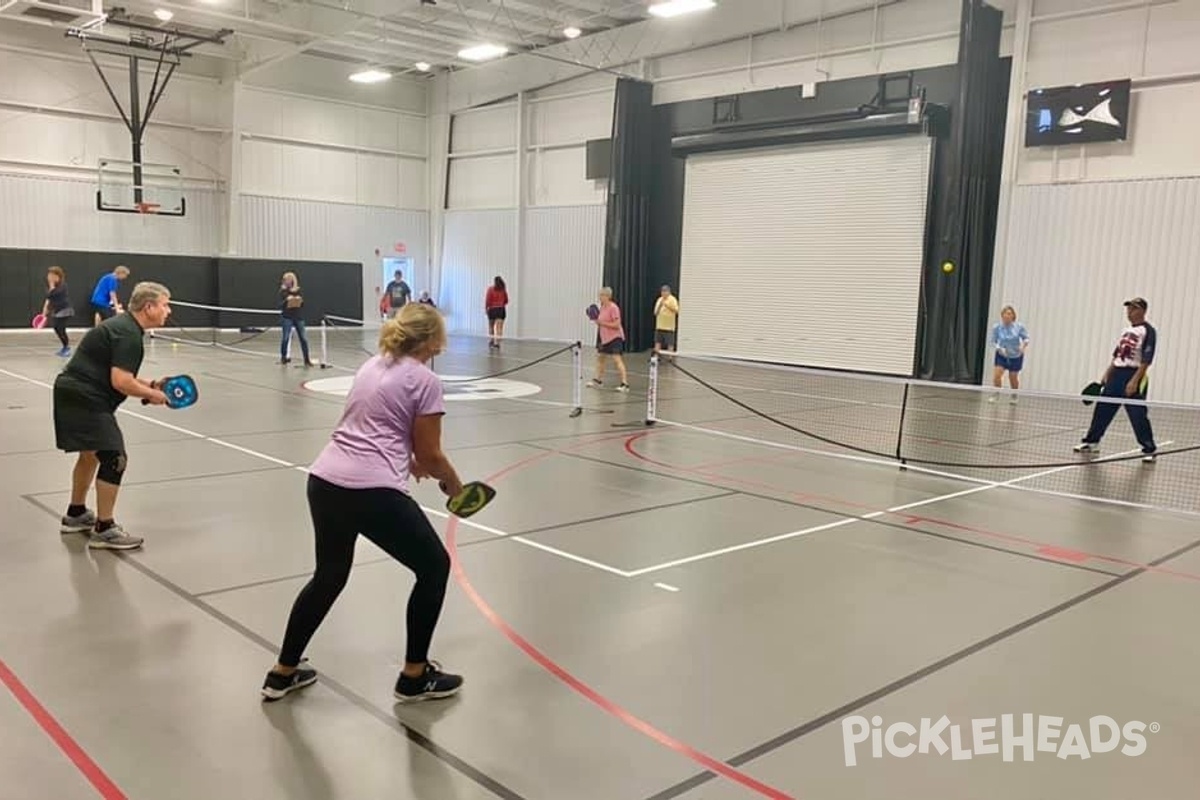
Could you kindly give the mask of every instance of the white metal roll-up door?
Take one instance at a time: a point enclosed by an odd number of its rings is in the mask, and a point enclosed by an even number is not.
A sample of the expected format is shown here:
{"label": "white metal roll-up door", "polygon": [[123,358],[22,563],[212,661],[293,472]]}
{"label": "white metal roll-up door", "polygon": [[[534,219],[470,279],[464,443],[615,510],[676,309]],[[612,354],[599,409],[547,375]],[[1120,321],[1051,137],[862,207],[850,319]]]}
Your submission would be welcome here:
{"label": "white metal roll-up door", "polygon": [[680,282],[679,350],[697,353],[837,369],[911,375],[916,339],[932,139],[922,135],[904,136],[693,155],[687,158]]}

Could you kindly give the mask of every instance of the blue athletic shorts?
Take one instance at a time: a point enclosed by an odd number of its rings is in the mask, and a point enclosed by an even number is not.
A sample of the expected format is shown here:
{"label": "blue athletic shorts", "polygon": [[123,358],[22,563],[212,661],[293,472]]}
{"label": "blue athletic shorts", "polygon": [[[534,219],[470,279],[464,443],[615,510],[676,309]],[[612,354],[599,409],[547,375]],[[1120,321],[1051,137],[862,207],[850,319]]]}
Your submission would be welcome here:
{"label": "blue athletic shorts", "polygon": [[994,365],[1013,373],[1019,373],[1023,365],[1023,355],[1012,357],[1006,356],[1000,352],[996,352]]}

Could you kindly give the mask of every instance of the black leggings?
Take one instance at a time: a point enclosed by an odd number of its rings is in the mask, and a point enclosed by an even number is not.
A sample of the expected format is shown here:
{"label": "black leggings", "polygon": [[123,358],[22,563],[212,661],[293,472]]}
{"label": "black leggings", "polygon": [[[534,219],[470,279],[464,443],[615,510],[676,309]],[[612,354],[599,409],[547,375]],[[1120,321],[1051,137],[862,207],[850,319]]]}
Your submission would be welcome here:
{"label": "black leggings", "polygon": [[406,660],[411,663],[426,663],[431,639],[442,608],[450,569],[449,555],[426,516],[411,497],[395,489],[344,489],[310,474],[307,492],[315,532],[316,566],[313,577],[296,598],[288,623],[278,663],[290,667],[298,665],[306,647],[346,584],[351,570],[356,540],[360,533],[415,573],[417,579],[407,606],[407,638]]}
{"label": "black leggings", "polygon": [[53,329],[58,337],[63,347],[66,348],[69,346],[69,339],[66,331],[67,327],[67,318],[63,317],[52,317],[52,323]]}

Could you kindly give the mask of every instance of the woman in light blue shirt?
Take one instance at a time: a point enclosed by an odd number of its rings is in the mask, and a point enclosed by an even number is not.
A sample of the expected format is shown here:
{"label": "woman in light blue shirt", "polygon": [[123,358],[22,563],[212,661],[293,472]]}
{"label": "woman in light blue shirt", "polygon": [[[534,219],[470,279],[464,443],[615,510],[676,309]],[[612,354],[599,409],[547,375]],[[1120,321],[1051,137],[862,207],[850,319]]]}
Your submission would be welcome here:
{"label": "woman in light blue shirt", "polygon": [[[1029,336],[1024,326],[1016,321],[1016,312],[1012,306],[1005,306],[1001,311],[1001,321],[992,326],[991,341],[995,349],[993,384],[997,389],[1001,386],[1004,373],[1008,372],[1010,385],[1014,391],[1019,389],[1019,374],[1023,366],[1023,359],[1029,343]],[[1017,403],[1015,394],[1010,397],[1010,403]],[[996,396],[992,395],[988,402],[996,402]]]}

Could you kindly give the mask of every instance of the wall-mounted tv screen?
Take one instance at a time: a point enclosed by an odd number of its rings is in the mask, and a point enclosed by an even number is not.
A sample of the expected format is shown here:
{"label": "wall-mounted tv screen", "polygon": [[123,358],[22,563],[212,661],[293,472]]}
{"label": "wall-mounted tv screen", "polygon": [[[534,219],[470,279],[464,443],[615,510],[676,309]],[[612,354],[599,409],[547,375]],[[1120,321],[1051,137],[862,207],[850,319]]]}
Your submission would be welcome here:
{"label": "wall-mounted tv screen", "polygon": [[1090,84],[1030,89],[1027,98],[1025,145],[1029,147],[1099,142],[1124,141],[1128,133],[1131,80],[1125,79]]}

